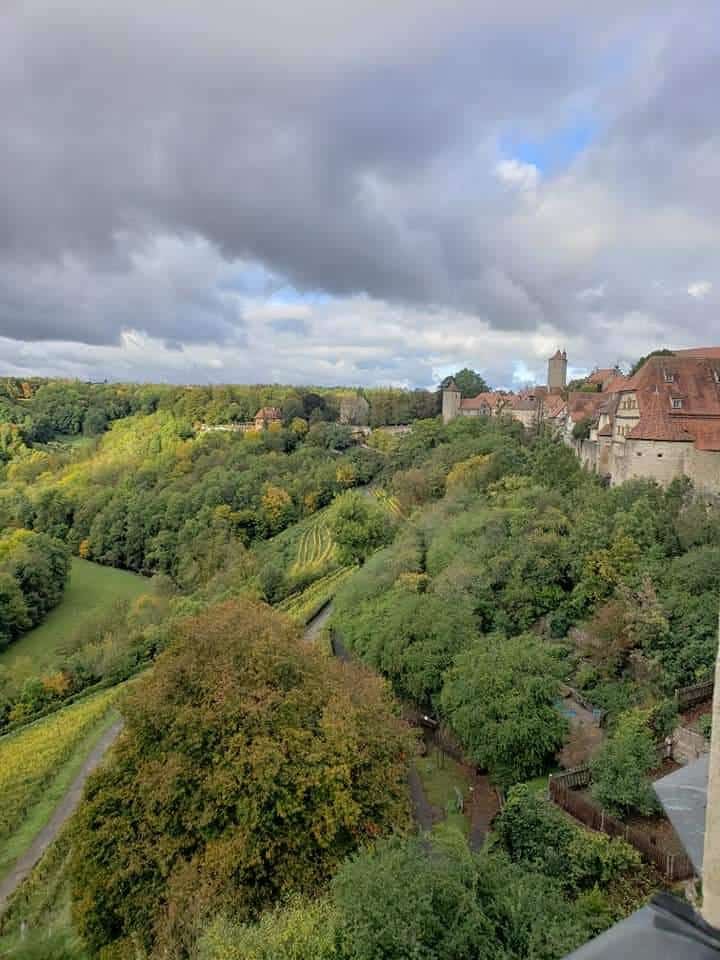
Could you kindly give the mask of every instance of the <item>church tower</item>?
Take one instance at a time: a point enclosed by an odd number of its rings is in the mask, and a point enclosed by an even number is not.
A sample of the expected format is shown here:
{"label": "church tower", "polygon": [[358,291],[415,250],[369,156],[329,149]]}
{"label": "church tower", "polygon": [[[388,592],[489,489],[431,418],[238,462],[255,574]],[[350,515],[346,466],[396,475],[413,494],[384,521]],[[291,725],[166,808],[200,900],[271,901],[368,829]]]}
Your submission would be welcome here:
{"label": "church tower", "polygon": [[548,390],[552,393],[559,393],[563,391],[567,384],[567,353],[563,350],[562,352],[558,349],[554,355],[548,359],[548,375],[547,382]]}
{"label": "church tower", "polygon": [[461,399],[461,393],[454,380],[452,379],[442,388],[442,411],[443,423],[447,424],[459,414]]}

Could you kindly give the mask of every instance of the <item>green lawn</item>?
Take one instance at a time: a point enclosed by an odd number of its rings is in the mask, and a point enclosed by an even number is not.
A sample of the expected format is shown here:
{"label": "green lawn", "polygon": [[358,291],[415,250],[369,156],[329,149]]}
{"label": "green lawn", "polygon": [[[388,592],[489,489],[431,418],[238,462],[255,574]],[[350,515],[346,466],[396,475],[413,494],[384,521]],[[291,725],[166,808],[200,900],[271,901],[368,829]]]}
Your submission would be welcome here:
{"label": "green lawn", "polygon": [[426,756],[419,758],[416,764],[416,768],[420,777],[426,797],[430,803],[444,811],[446,815],[444,823],[458,828],[466,837],[469,833],[469,822],[465,814],[457,810],[457,788],[465,801],[468,795],[468,779],[462,767],[449,756],[441,754],[438,750],[431,748]]}
{"label": "green lawn", "polygon": [[55,657],[82,620],[110,607],[119,600],[132,600],[149,590],[148,580],[133,573],[99,565],[79,558],[73,558],[70,578],[62,601],[39,626],[25,634],[0,654],[0,665],[10,669],[14,677],[22,678],[34,674],[46,667],[52,667]]}

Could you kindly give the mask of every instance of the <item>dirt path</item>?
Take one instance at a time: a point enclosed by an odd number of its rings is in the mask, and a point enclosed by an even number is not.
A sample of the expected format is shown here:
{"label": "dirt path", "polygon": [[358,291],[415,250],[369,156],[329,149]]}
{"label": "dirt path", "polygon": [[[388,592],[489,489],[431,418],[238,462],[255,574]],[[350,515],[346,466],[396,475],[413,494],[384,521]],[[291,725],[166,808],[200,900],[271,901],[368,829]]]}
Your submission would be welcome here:
{"label": "dirt path", "polygon": [[120,718],[107,730],[93,748],[75,779],[46,826],[38,834],[28,850],[18,859],[11,870],[0,883],[0,913],[2,913],[10,897],[28,875],[50,845],[57,837],[62,827],[78,806],[81,799],[85,783],[90,774],[97,768],[108,750],[116,740],[124,723]]}
{"label": "dirt path", "polygon": [[481,849],[490,830],[492,821],[495,816],[501,809],[496,791],[491,785],[488,775],[473,773],[470,788],[470,797],[468,803],[470,822],[469,846],[474,852]]}
{"label": "dirt path", "polygon": [[310,642],[316,639],[323,629],[332,612],[332,600],[329,600],[307,624],[304,633],[304,637],[305,641]]}

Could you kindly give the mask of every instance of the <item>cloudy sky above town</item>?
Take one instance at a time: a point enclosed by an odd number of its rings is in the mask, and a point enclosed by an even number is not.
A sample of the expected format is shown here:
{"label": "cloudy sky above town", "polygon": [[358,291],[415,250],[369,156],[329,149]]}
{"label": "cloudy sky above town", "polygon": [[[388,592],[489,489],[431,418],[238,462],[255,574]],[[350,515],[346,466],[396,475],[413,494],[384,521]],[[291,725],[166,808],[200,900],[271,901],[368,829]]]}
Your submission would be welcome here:
{"label": "cloudy sky above town", "polygon": [[267,382],[429,385],[459,366],[473,366],[495,385],[513,386],[544,377],[546,356],[564,346],[574,371],[631,361],[654,347],[718,343],[720,289],[720,8],[715,0],[611,0],[582,4],[572,0],[222,0],[4,0],[0,16],[0,373],[185,382]]}

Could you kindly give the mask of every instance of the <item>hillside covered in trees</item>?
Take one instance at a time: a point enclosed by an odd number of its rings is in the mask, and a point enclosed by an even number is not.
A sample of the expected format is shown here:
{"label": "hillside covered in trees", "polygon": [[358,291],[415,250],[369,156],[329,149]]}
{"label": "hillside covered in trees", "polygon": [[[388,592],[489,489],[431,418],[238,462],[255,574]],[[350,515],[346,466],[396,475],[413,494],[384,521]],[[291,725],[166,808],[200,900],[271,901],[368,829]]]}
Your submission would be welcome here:
{"label": "hillside covered in trees", "polygon": [[[8,389],[2,435],[22,440],[8,446],[0,486],[0,616],[8,649],[62,597],[70,556],[141,575],[147,588],[80,621],[41,669],[22,673],[0,666],[0,730],[12,731],[142,673],[122,702],[125,731],[59,845],[37,916],[14,904],[0,935],[33,917],[31,936],[7,955],[132,960],[143,957],[393,960],[486,958],[554,960],[627,913],[661,883],[626,843],[583,831],[541,798],[533,779],[549,772],[568,737],[568,720],[558,708],[562,684],[570,684],[605,716],[606,740],[593,763],[595,796],[619,815],[648,813],[649,775],[660,740],[673,722],[675,687],[710,677],[715,657],[720,528],[714,509],[681,482],[664,490],[646,481],[607,489],[552,437],[503,418],[466,418],[444,425],[419,395],[387,392],[412,421],[412,432],[398,436],[377,426],[367,438],[338,423],[331,390],[308,413],[307,394],[287,388],[164,388],[31,382]],[[406,719],[420,712],[435,718],[471,767],[505,790],[506,803],[479,851],[447,820],[418,838],[406,784],[423,746]],[[323,638],[303,639],[300,627],[333,597],[330,630],[355,663],[331,660]],[[268,430],[200,431],[198,424],[243,419],[270,402],[283,405],[283,419]],[[63,910],[57,942],[47,936],[47,915],[57,916]]]}

